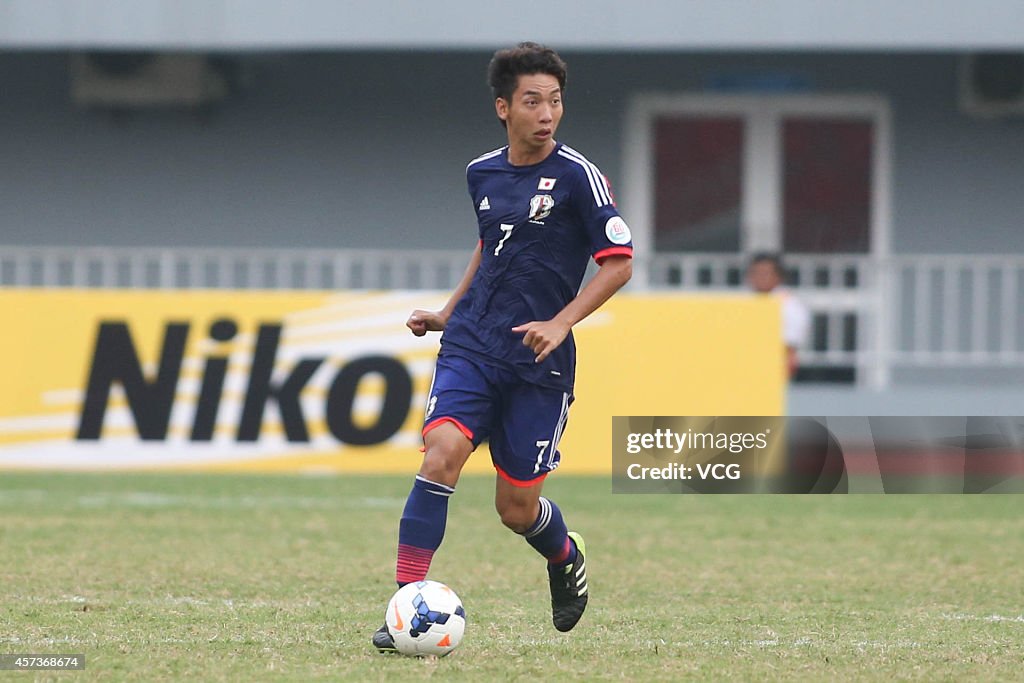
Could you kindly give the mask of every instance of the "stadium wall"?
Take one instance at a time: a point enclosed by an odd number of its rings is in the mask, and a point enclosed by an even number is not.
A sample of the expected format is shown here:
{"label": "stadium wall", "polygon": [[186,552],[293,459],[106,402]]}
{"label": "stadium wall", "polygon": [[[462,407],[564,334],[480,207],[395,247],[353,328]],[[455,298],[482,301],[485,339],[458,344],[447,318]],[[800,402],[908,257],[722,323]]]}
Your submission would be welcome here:
{"label": "stadium wall", "polygon": [[[6,162],[0,170],[0,243],[23,245],[132,245],[471,248],[475,239],[471,208],[465,195],[463,169],[467,160],[504,142],[484,80],[488,52],[408,52],[238,54],[241,89],[220,108],[196,115],[179,112],[121,112],[113,115],[77,110],[70,103],[66,54],[42,52],[0,52],[0,124],[5,132]],[[961,114],[957,106],[957,55],[950,53],[723,53],[683,54],[566,52],[570,65],[567,115],[558,137],[582,150],[616,182],[621,175],[624,113],[632,93],[702,91],[721,74],[749,73],[793,75],[809,92],[882,94],[893,106],[893,252],[998,253],[1019,249],[1019,216],[1024,214],[1024,196],[1017,187],[1024,174],[1024,128],[1011,121],[983,121]]]}

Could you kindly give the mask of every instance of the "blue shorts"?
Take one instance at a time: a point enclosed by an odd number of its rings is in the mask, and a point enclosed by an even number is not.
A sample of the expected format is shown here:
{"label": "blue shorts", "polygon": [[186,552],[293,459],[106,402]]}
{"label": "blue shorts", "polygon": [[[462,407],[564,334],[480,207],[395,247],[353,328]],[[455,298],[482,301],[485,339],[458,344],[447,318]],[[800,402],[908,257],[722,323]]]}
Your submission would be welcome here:
{"label": "blue shorts", "polygon": [[516,486],[531,486],[538,483],[560,463],[560,455],[557,446],[567,422],[569,407],[574,400],[572,395],[558,390],[523,382],[511,370],[459,355],[444,354],[438,357],[425,414],[423,435],[443,422],[451,422],[469,438],[475,448],[488,439],[494,466],[499,476]]}

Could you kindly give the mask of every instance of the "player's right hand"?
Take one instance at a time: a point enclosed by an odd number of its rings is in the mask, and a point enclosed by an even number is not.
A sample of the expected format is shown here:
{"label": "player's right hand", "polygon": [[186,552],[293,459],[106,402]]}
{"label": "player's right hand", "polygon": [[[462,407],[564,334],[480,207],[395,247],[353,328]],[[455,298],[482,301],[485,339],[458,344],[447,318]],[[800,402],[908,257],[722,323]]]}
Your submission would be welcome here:
{"label": "player's right hand", "polygon": [[445,317],[439,312],[422,310],[416,309],[410,316],[405,325],[418,337],[423,336],[429,331],[443,331],[447,321]]}

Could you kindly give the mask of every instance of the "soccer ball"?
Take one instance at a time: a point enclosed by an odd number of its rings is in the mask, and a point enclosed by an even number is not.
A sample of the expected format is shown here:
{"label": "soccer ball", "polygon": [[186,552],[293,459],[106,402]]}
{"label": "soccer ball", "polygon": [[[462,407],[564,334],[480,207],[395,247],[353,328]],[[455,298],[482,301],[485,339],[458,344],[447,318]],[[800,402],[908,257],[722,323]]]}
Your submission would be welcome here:
{"label": "soccer ball", "polygon": [[466,622],[465,611],[459,598],[448,586],[436,581],[427,580],[407,584],[397,591],[388,604],[385,620],[399,653],[412,656],[445,656],[454,650],[462,640]]}

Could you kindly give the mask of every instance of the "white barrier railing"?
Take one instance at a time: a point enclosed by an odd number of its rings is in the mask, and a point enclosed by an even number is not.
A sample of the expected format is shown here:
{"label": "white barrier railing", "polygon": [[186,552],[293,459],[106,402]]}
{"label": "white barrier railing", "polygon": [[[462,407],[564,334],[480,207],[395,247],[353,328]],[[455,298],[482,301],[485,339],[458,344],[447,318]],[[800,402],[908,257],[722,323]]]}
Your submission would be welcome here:
{"label": "white barrier railing", "polygon": [[[858,383],[880,388],[887,385],[892,367],[1024,367],[1024,256],[900,255],[881,260],[866,256],[834,255],[794,255],[787,258],[792,289],[814,313],[811,344],[801,353],[803,365],[855,368]],[[464,272],[469,253],[443,250],[373,250],[0,247],[0,286],[59,287],[359,289],[451,289]],[[633,291],[683,290],[687,291],[742,290],[747,259],[741,254],[662,254],[637,261]]]}
{"label": "white barrier railing", "polygon": [[402,251],[390,250],[235,249],[231,248],[114,248],[0,247],[0,286],[79,287],[294,289],[444,289],[454,286],[465,270],[468,253],[439,250]]}
{"label": "white barrier railing", "polygon": [[[801,365],[853,369],[860,383],[883,386],[888,383],[889,369],[886,361],[889,339],[880,325],[882,308],[876,295],[879,270],[872,258],[865,256],[808,255],[786,257],[789,287],[812,311],[812,332],[808,347],[801,350]],[[637,264],[643,269],[647,288],[653,290],[721,291],[742,290],[745,286],[745,272],[749,257],[741,254],[688,254],[659,254]]]}

